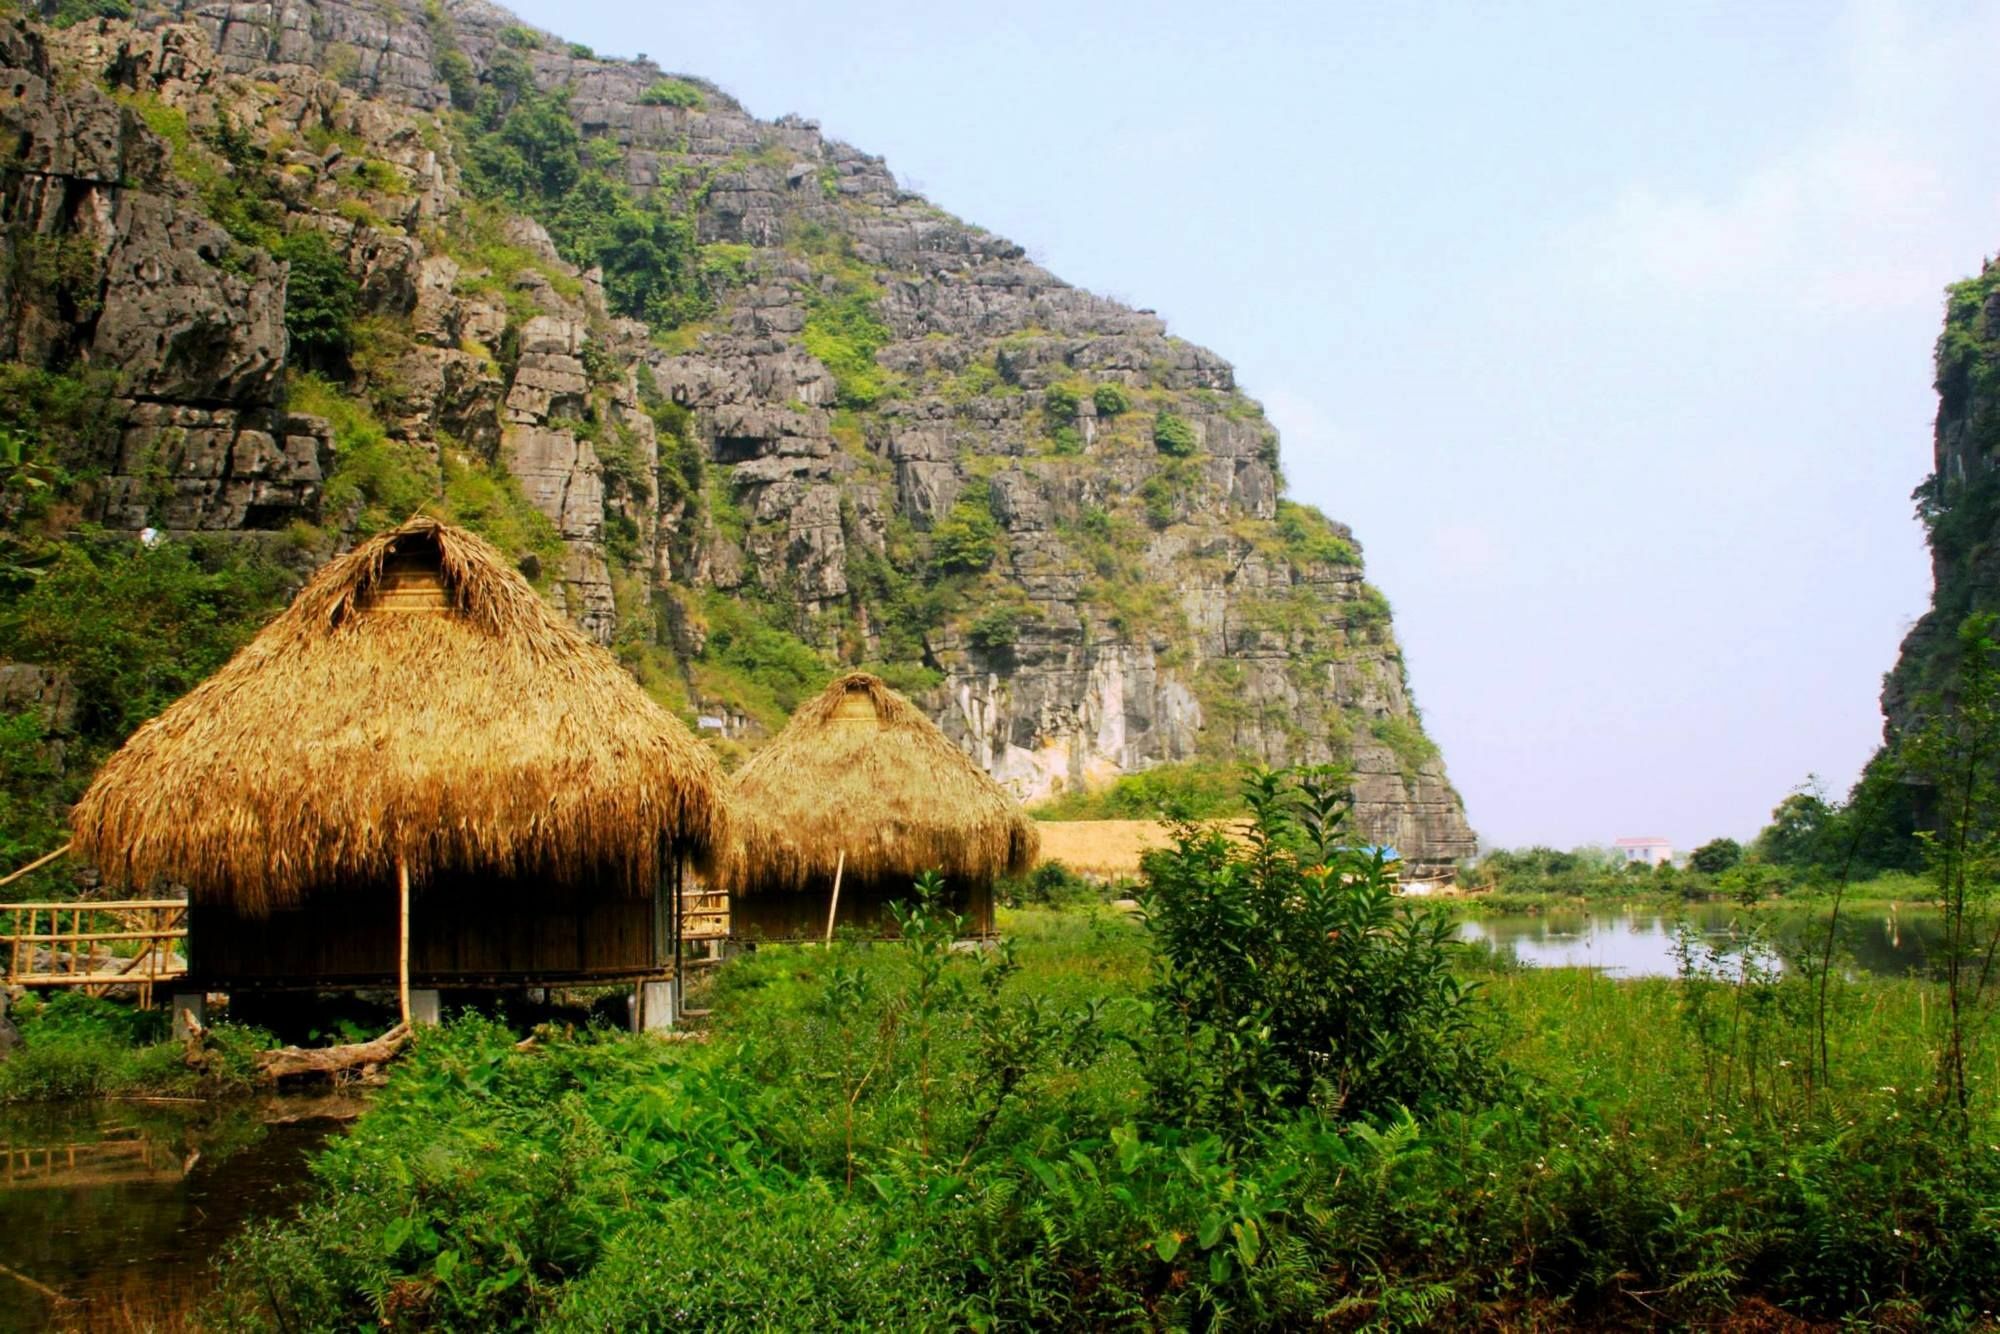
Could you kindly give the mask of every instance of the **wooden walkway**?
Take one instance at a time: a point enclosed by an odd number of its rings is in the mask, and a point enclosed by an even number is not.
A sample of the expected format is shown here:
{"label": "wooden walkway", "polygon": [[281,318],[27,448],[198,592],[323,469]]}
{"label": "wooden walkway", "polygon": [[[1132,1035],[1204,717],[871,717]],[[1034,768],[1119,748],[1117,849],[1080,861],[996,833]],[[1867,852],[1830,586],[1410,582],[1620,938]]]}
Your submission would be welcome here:
{"label": "wooden walkway", "polygon": [[6,947],[5,981],[12,986],[80,988],[95,996],[117,986],[136,986],[141,1007],[151,1006],[155,987],[185,975],[187,904],[179,900],[150,899],[90,902],[0,904],[0,946]]}

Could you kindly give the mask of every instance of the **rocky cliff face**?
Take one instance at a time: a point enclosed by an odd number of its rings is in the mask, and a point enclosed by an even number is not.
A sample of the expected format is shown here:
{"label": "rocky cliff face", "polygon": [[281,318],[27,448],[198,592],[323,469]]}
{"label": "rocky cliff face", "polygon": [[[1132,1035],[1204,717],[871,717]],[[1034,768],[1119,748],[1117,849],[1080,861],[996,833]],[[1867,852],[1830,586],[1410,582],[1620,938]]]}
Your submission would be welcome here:
{"label": "rocky cliff face", "polygon": [[[289,530],[328,546],[429,500],[509,543],[561,604],[650,683],[748,745],[783,713],[786,679],[836,661],[881,664],[970,752],[1029,799],[1174,761],[1352,762],[1364,832],[1424,863],[1447,863],[1474,850],[1461,805],[1413,712],[1385,600],[1366,584],[1350,531],[1282,498],[1277,435],[1221,358],[1169,335],[1158,318],[1066,285],[1004,242],[899,187],[884,165],[796,118],[760,122],[715,88],[644,63],[599,60],[484,4],[277,0],[151,6],[135,24],[0,28],[0,219],[17,262],[0,277],[0,356],[29,365],[115,372],[108,401],[121,421],[82,502],[93,520],[123,528]],[[298,236],[322,236],[353,282],[352,339],[326,356],[301,356]],[[537,212],[492,184],[549,172],[583,165]],[[578,265],[580,235],[598,236],[599,257],[654,245],[657,263]],[[635,203],[611,225],[577,220],[591,193]]]}
{"label": "rocky cliff face", "polygon": [[1943,687],[1956,661],[1955,637],[1960,622],[1973,611],[2000,611],[2000,436],[2000,264],[1988,263],[1979,276],[1954,285],[1949,292],[1945,325],[1936,351],[1936,385],[1940,399],[1934,432],[1934,470],[1912,494],[1928,531],[1934,582],[1932,606],[1905,638],[1896,666],[1885,677],[1882,699],[1886,739],[1892,741],[1916,719],[1924,695]]}

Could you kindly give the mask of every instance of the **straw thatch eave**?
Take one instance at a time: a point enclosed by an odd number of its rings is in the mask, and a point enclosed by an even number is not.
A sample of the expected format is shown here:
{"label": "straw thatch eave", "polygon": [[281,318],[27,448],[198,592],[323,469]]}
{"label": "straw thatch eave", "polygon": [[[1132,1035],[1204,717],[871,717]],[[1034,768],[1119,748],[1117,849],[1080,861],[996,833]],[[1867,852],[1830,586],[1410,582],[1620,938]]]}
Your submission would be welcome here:
{"label": "straw thatch eave", "polygon": [[[929,718],[878,678],[858,671],[844,676],[799,708],[785,728],[735,775],[736,830],[721,878],[736,893],[803,889],[828,883],[840,864],[844,883],[907,883],[926,870],[937,870],[952,885],[984,884],[1031,868],[1039,846],[1034,824],[1011,796],[947,738]],[[865,699],[872,721],[848,717],[856,698]]]}
{"label": "straw thatch eave", "polygon": [[[648,893],[678,852],[704,863],[726,836],[727,799],[720,767],[679,721],[654,704],[612,657],[553,610],[495,548],[465,531],[422,517],[374,538],[325,566],[285,610],[214,676],[136,732],[106,764],[71,815],[75,847],[115,883],[142,887],[162,879],[187,885],[195,897],[259,915],[326,886],[392,881],[400,857],[417,883],[447,874],[615,884]],[[423,566],[438,610],[391,611],[384,569]]]}

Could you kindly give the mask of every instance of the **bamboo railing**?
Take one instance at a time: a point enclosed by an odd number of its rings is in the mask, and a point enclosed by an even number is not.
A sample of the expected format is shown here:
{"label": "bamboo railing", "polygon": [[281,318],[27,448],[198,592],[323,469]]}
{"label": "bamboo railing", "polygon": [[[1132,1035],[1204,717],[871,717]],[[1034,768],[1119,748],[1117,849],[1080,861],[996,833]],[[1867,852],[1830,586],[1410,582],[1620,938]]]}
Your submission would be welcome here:
{"label": "bamboo railing", "polygon": [[690,889],[683,891],[681,902],[682,940],[688,941],[724,940],[730,936],[731,922],[728,893]]}
{"label": "bamboo railing", "polygon": [[6,982],[12,986],[81,988],[98,996],[114,986],[136,986],[141,1007],[152,1005],[155,985],[185,975],[186,903],[182,900],[150,900],[0,904],[0,947],[6,948]]}

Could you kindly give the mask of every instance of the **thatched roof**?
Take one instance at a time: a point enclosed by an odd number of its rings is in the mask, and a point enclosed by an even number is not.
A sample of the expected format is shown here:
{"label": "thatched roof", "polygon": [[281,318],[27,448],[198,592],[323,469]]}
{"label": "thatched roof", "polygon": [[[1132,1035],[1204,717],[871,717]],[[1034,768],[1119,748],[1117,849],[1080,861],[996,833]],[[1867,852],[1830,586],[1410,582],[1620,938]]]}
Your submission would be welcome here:
{"label": "thatched roof", "polygon": [[291,605],[216,674],[135,733],[104,766],[71,817],[75,847],[114,881],[142,887],[160,877],[187,885],[198,900],[227,901],[252,914],[291,904],[320,886],[391,879],[400,852],[418,884],[435,875],[544,878],[555,883],[610,880],[642,893],[658,882],[674,840],[701,860],[726,834],[727,796],[719,766],[682,724],[651,701],[610,654],[557,614],[493,546],[462,530],[421,517],[366,542],[321,569]]}
{"label": "thatched roof", "polygon": [[723,877],[734,892],[799,888],[829,882],[843,851],[847,883],[912,879],[925,870],[937,870],[952,884],[986,883],[1003,874],[1022,874],[1033,864],[1039,843],[1033,823],[1005,790],[951,742],[927,716],[875,676],[858,672],[843,676],[798,709],[786,727],[735,775],[736,835]]}

